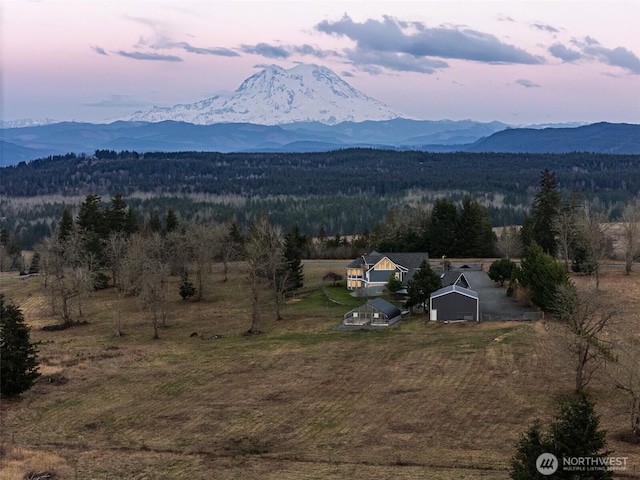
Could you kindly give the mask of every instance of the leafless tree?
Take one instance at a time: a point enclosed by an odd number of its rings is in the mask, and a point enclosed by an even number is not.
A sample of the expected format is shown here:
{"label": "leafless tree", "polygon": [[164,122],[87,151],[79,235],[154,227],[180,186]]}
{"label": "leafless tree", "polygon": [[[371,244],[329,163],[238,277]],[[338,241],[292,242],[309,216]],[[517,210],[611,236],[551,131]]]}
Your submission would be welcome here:
{"label": "leafless tree", "polygon": [[610,250],[611,245],[607,236],[607,232],[610,225],[607,221],[607,216],[606,212],[592,210],[586,203],[578,215],[576,226],[577,234],[586,254],[588,261],[592,263],[596,280],[596,291],[600,286],[600,264]]}
{"label": "leafless tree", "polygon": [[217,237],[214,227],[210,224],[195,224],[186,229],[186,243],[190,255],[190,259],[195,269],[195,276],[197,289],[196,300],[204,300],[204,294],[205,276],[211,269],[216,249]]}
{"label": "leafless tree", "polygon": [[159,324],[162,323],[162,326],[166,326],[166,321],[169,305],[167,287],[167,279],[169,275],[169,268],[167,264],[147,256],[144,268],[139,297],[145,309],[150,312],[153,329],[153,339],[159,338]]}
{"label": "leafless tree", "polygon": [[631,272],[633,263],[640,255],[640,201],[635,202],[627,205],[624,211],[621,219],[623,232],[622,241],[625,263],[625,272],[628,276]]}
{"label": "leafless tree", "polygon": [[92,255],[83,252],[82,245],[83,240],[82,233],[76,230],[65,241],[61,241],[55,236],[48,239],[38,248],[41,253],[41,267],[45,280],[45,288],[49,290],[52,303],[52,311],[56,312],[60,306],[60,314],[64,324],[73,324],[72,301],[77,300],[79,314],[82,317],[82,297],[93,289],[93,284],[96,261]]}
{"label": "leafless tree", "polygon": [[578,201],[578,197],[576,193],[572,193],[570,198],[564,202],[558,213],[555,223],[555,229],[557,233],[557,241],[559,253],[562,257],[565,266],[565,270],[569,272],[569,265],[571,250],[573,244],[575,240],[579,206]]}
{"label": "leafless tree", "polygon": [[635,349],[631,346],[625,345],[626,348],[621,348],[623,354],[619,360],[619,367],[616,373],[614,382],[616,387],[624,392],[628,395],[629,403],[629,407],[628,411],[630,424],[630,428],[633,434],[640,437],[640,371],[638,367],[640,364],[640,359],[637,353],[637,346]]}
{"label": "leafless tree", "polygon": [[112,232],[107,238],[104,250],[108,267],[111,270],[113,285],[119,289],[120,277],[129,242],[127,237],[121,232]]}
{"label": "leafless tree", "polygon": [[[247,272],[247,279],[251,290],[252,300],[252,324],[248,333],[253,334],[259,333],[259,326],[261,315],[261,296],[263,291],[270,286],[274,287],[277,283],[278,270],[284,263],[284,247],[282,229],[278,226],[271,225],[265,215],[261,214],[254,222],[249,229],[245,245]],[[279,302],[277,298],[277,312],[279,316]]]}
{"label": "leafless tree", "polygon": [[610,341],[606,339],[606,329],[611,326],[612,320],[618,313],[617,308],[605,296],[602,292],[579,289],[572,282],[557,286],[553,307],[555,316],[568,327],[571,337],[571,346],[576,358],[575,375],[575,390],[580,391],[588,384],[592,376],[607,360],[611,361],[615,360]]}
{"label": "leafless tree", "polygon": [[217,234],[219,253],[223,266],[224,282],[228,282],[228,275],[230,263],[241,257],[242,253],[242,245],[241,238],[238,238],[238,235],[234,235],[234,228],[236,228],[233,223],[229,222],[218,225]]}
{"label": "leafless tree", "polygon": [[190,257],[190,253],[187,243],[187,236],[185,230],[179,229],[167,233],[165,237],[165,246],[167,254],[167,259],[171,275],[183,275],[188,269],[188,265]]}
{"label": "leafless tree", "polygon": [[[159,324],[165,325],[169,306],[167,287],[167,280],[170,273],[167,261],[167,256],[163,238],[158,232],[147,235],[135,234],[129,239],[127,251],[122,263],[122,270],[120,275],[121,295],[132,295],[137,297],[144,309],[150,313],[153,329],[153,338],[159,338]],[[121,330],[117,321],[117,331]]]}
{"label": "leafless tree", "polygon": [[516,258],[522,255],[523,249],[522,241],[520,235],[519,228],[515,226],[505,226],[501,231],[497,239],[496,248],[500,256],[507,259]]}

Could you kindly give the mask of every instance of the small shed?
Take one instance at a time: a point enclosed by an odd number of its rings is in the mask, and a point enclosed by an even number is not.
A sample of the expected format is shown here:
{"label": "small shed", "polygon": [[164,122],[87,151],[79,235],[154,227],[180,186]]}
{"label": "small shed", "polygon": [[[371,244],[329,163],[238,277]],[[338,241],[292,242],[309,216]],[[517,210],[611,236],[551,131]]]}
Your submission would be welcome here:
{"label": "small shed", "polygon": [[430,297],[430,319],[434,321],[479,321],[479,300],[477,292],[454,284],[440,289],[432,293]]}
{"label": "small shed", "polygon": [[388,326],[397,322],[401,317],[401,311],[394,305],[380,298],[376,298],[346,313],[343,319],[343,324],[349,326],[364,326],[368,325],[375,326]]}

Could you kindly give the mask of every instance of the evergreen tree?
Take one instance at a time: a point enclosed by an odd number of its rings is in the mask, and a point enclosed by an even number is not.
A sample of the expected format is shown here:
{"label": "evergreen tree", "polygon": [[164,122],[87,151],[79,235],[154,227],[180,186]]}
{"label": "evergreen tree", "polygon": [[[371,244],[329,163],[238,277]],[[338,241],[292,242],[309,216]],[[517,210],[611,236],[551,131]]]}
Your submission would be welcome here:
{"label": "evergreen tree", "polygon": [[511,461],[511,479],[516,480],[529,480],[542,478],[537,469],[536,462],[539,456],[544,453],[550,453],[548,442],[542,431],[542,426],[540,420],[535,420],[520,438],[516,448],[516,453]]}
{"label": "evergreen tree", "polygon": [[169,233],[176,230],[178,226],[178,218],[175,211],[174,210],[170,208],[167,212],[167,213],[165,221],[165,233]]}
{"label": "evergreen tree", "polygon": [[100,236],[105,232],[105,223],[104,214],[101,209],[101,197],[97,195],[87,195],[86,199],[80,206],[76,223],[81,229],[88,233],[94,233]]}
{"label": "evergreen tree", "polygon": [[390,293],[394,293],[401,289],[402,289],[403,286],[401,281],[396,277],[395,273],[391,273],[393,274],[390,274],[389,278],[386,284],[386,288]]}
{"label": "evergreen tree", "polygon": [[189,281],[188,277],[188,273],[185,271],[182,275],[182,283],[179,290],[180,295],[184,301],[185,300],[195,295],[196,289],[193,283]]}
{"label": "evergreen tree", "polygon": [[481,205],[477,200],[465,195],[462,203],[462,207],[457,220],[456,238],[457,246],[455,255],[462,257],[490,257],[494,255],[496,238],[492,228],[491,220],[486,208]]}
{"label": "evergreen tree", "polygon": [[69,210],[70,209],[65,208],[62,213],[62,215],[58,229],[57,236],[58,234],[58,239],[61,243],[65,241],[71,233],[73,226],[73,218]]}
{"label": "evergreen tree", "polygon": [[25,324],[22,312],[12,304],[5,304],[4,296],[0,293],[0,397],[14,397],[27,390],[34,384],[39,375],[38,371],[37,348],[31,341],[29,327]]}
{"label": "evergreen tree", "polygon": [[105,224],[103,228],[107,236],[111,233],[118,232],[130,235],[134,233],[137,229],[137,221],[134,214],[121,194],[116,194],[111,200],[111,204],[104,210],[104,222]]}
{"label": "evergreen tree", "polygon": [[407,285],[408,295],[407,306],[421,305],[426,312],[427,306],[431,293],[441,288],[442,284],[440,277],[437,273],[432,270],[429,264],[426,260],[423,260],[418,270],[408,282]]}
{"label": "evergreen tree", "polygon": [[281,277],[286,278],[286,285],[283,292],[286,293],[302,288],[304,276],[303,273],[302,256],[307,244],[307,237],[300,234],[297,224],[290,233],[285,234],[284,241],[284,253],[285,263],[282,270]]}
{"label": "evergreen tree", "polygon": [[86,199],[80,206],[76,224],[81,230],[84,240],[84,252],[85,256],[93,256],[96,265],[100,265],[104,263],[104,243],[106,231],[105,217],[100,205],[101,197],[97,195],[87,195]]}
{"label": "evergreen tree", "polygon": [[521,262],[521,269],[519,273],[519,280],[522,286],[529,289],[533,303],[545,311],[549,311],[552,306],[557,286],[568,281],[567,273],[562,265],[557,262],[549,255],[543,252],[542,248],[534,241],[527,249],[524,257]]}
{"label": "evergreen tree", "polygon": [[145,226],[145,230],[150,233],[161,232],[162,230],[162,224],[159,218],[156,214],[152,214],[147,222]]}
{"label": "evergreen tree", "polygon": [[534,199],[531,208],[531,216],[526,219],[523,225],[522,235],[525,246],[529,246],[534,241],[540,246],[545,253],[554,257],[556,256],[558,251],[557,236],[557,220],[559,215],[561,202],[561,194],[558,188],[558,183],[554,173],[546,169],[541,173],[540,188]]}
{"label": "evergreen tree", "polygon": [[517,267],[516,263],[508,259],[504,258],[495,261],[491,264],[489,268],[488,273],[489,278],[503,285],[504,285],[505,281],[510,280],[512,276]]}
{"label": "evergreen tree", "polygon": [[[613,478],[612,473],[602,468],[564,469],[563,457],[578,457],[587,458],[597,465],[599,460],[605,457],[611,453],[603,450],[606,446],[606,431],[600,429],[599,422],[601,418],[595,413],[594,404],[583,390],[575,399],[561,405],[558,413],[545,434],[538,419],[535,421],[521,437],[516,447],[516,452],[511,461],[511,479],[516,480],[530,480],[546,478],[574,480],[582,479],[586,480],[605,479]],[[539,456],[544,453],[553,454],[558,463],[552,466],[557,470],[551,475],[541,473],[538,469],[537,463]]]}
{"label": "evergreen tree", "polygon": [[41,257],[39,252],[35,251],[33,255],[31,263],[28,272],[30,274],[35,274],[39,273],[40,269],[40,263]]}
{"label": "evergreen tree", "polygon": [[456,234],[458,230],[458,211],[456,206],[450,199],[437,199],[434,204],[428,229],[429,243],[432,255],[438,257],[445,255],[450,257],[457,256],[457,249]]}

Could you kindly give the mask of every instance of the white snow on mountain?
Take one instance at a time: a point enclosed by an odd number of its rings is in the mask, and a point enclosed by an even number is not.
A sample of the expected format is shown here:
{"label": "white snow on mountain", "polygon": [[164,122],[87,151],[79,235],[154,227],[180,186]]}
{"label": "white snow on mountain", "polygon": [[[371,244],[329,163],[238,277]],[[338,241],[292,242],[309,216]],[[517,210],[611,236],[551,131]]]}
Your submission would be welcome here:
{"label": "white snow on mountain", "polygon": [[48,118],[43,119],[23,119],[4,121],[5,120],[0,121],[0,128],[19,128],[39,126],[52,124],[58,121]]}
{"label": "white snow on mountain", "polygon": [[388,106],[364,94],[351,86],[328,68],[312,64],[301,64],[287,70],[275,65],[268,66],[245,80],[236,91],[228,95],[220,95],[191,104],[182,104],[169,107],[155,107],[147,111],[140,111],[120,120],[156,122],[168,120],[181,121],[197,124],[232,123],[238,122],[271,125],[315,121],[331,125],[346,121],[360,122],[366,120],[379,121],[405,117]]}

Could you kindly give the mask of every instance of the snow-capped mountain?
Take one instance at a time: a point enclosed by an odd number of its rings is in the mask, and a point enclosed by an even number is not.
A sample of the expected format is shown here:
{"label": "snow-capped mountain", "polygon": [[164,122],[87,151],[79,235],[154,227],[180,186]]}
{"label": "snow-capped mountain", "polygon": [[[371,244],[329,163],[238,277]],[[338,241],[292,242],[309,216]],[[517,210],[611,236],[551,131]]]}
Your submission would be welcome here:
{"label": "snow-capped mountain", "polygon": [[33,119],[22,119],[6,121],[0,121],[0,128],[20,128],[38,126],[48,125],[58,122],[50,118],[40,119],[41,120]]}
{"label": "snow-capped mountain", "polygon": [[275,65],[268,66],[245,80],[236,91],[229,95],[220,95],[191,104],[182,104],[171,107],[156,107],[144,112],[140,111],[120,120],[156,122],[168,120],[180,121],[204,125],[219,123],[250,123],[266,125],[277,125],[298,122],[309,122],[314,121],[330,125],[348,121],[359,122],[368,120],[379,121],[403,117],[388,106],[364,94],[351,86],[328,68],[311,64],[301,64],[288,70]]}

